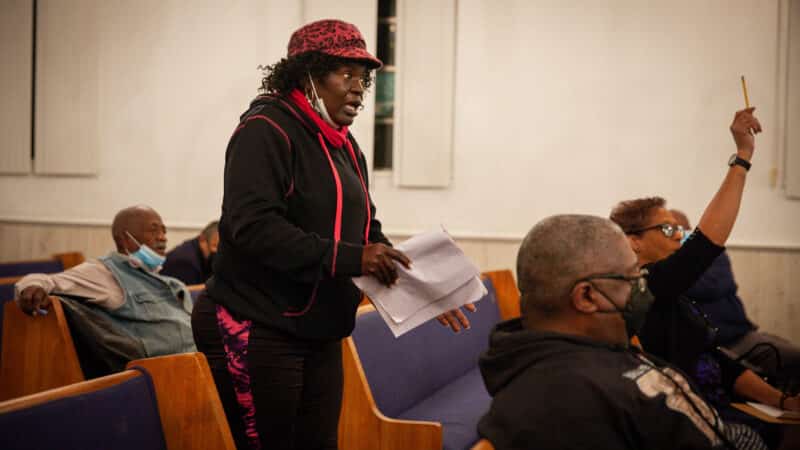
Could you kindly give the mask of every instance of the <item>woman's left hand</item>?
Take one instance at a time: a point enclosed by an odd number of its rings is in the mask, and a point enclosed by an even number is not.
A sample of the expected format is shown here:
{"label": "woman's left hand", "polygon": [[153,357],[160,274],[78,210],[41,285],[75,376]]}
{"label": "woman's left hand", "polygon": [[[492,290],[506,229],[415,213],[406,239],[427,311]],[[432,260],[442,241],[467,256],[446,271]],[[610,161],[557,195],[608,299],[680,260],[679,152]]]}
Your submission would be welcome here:
{"label": "woman's left hand", "polygon": [[[461,328],[467,329],[471,326],[469,321],[459,307],[455,309],[447,312],[437,317],[437,320],[444,326],[448,326],[456,333],[461,331]],[[476,311],[476,305],[469,303],[463,306],[464,308],[471,312]]]}

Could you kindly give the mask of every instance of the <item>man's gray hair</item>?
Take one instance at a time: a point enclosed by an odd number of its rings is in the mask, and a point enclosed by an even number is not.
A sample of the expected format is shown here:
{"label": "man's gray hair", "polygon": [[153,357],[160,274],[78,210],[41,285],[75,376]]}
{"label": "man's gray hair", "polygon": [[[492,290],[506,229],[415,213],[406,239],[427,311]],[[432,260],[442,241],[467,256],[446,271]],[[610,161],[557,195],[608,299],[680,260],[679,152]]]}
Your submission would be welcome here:
{"label": "man's gray hair", "polygon": [[567,305],[570,292],[576,281],[587,276],[617,269],[620,263],[620,240],[625,238],[621,229],[611,221],[600,217],[584,215],[556,215],[542,220],[531,229],[523,241],[519,250],[517,260],[517,273],[519,289],[522,295],[522,311],[524,315],[533,310],[540,315],[555,315]]}

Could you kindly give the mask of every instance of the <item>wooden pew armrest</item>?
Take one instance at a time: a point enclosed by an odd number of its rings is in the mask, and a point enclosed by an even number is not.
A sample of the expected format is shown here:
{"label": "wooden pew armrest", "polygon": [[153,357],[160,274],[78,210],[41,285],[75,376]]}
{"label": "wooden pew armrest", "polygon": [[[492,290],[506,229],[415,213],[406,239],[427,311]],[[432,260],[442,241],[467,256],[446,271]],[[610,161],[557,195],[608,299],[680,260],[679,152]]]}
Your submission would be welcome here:
{"label": "wooden pew armrest", "polygon": [[[397,450],[406,449],[437,450],[442,448],[442,429],[441,424],[433,422],[402,420],[387,417],[379,411],[374,401],[352,339],[348,338],[342,341],[344,380],[343,397],[339,428],[339,448],[351,450]],[[370,304],[366,309],[372,308]]]}
{"label": "wooden pew armrest", "polygon": [[490,278],[495,290],[499,312],[502,320],[508,320],[514,318],[520,317],[521,313],[520,300],[519,292],[511,270],[500,270],[496,271],[483,272],[482,276]]}
{"label": "wooden pew armrest", "polygon": [[84,262],[86,257],[80,252],[68,252],[62,253],[54,254],[52,258],[60,261],[64,270],[66,270],[76,266]]}
{"label": "wooden pew armrest", "polygon": [[442,425],[437,422],[392,419],[384,416],[378,411],[380,423],[380,450],[431,449],[441,449],[443,444],[442,429]]}
{"label": "wooden pew armrest", "polygon": [[495,449],[491,442],[486,439],[482,439],[476,443],[471,449],[472,450],[495,450]]}

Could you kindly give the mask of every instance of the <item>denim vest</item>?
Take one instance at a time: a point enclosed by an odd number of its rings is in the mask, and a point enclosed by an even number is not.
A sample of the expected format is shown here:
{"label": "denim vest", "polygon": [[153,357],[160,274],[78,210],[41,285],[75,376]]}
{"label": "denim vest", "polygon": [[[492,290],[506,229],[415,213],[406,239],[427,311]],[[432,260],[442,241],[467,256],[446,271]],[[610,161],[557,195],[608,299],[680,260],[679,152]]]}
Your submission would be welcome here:
{"label": "denim vest", "polygon": [[120,327],[142,342],[148,357],[196,351],[192,333],[190,316],[192,307],[191,297],[184,284],[178,280],[132,266],[127,256],[114,252],[99,259],[111,272],[121,287],[124,294],[124,304],[119,308],[106,311],[111,319]]}

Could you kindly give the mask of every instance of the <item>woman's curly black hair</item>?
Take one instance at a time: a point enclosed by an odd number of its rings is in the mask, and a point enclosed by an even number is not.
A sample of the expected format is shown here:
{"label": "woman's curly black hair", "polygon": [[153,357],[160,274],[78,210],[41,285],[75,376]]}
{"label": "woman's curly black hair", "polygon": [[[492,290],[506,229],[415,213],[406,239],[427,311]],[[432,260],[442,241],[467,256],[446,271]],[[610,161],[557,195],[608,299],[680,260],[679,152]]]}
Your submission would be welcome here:
{"label": "woman's curly black hair", "polygon": [[[309,72],[314,79],[319,79],[349,63],[363,64],[362,61],[332,56],[319,52],[308,52],[289,58],[284,58],[272,65],[265,67],[266,76],[263,77],[260,90],[265,93],[274,94],[287,94],[296,88],[301,90]],[[366,70],[362,77],[362,85],[366,91],[372,85],[372,70]]]}

